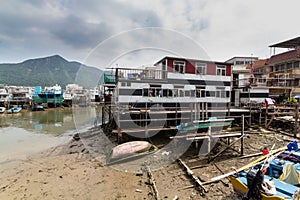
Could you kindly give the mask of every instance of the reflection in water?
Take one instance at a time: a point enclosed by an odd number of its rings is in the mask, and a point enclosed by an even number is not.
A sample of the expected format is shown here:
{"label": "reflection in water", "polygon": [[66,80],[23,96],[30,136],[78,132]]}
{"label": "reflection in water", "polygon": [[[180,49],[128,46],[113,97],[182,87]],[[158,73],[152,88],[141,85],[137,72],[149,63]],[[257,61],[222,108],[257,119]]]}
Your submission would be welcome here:
{"label": "reflection in water", "polygon": [[[75,127],[72,113],[72,109],[63,109],[65,110],[57,109],[53,109],[55,110],[50,110],[46,112],[30,112],[30,120],[31,118],[30,125],[32,125],[27,128],[33,130],[31,131],[46,133],[56,135],[60,135],[68,131],[75,131]],[[24,128],[26,127],[21,127]]]}
{"label": "reflection in water", "polygon": [[101,108],[95,109],[97,108],[92,109],[87,107],[79,107],[75,109],[73,109],[73,115],[76,128],[79,132],[81,132],[87,129],[96,125],[99,125],[101,122],[102,121],[100,116],[99,115]]}
{"label": "reflection in water", "polygon": [[31,132],[38,133],[49,134],[57,136],[67,132],[74,132],[75,128],[72,111],[71,107],[66,109],[50,109],[45,111],[31,112],[25,112],[14,114],[4,114],[0,116],[1,127],[16,127],[24,129]]}
{"label": "reflection in water", "polygon": [[26,112],[11,114],[0,114],[0,163],[9,160],[21,158],[32,153],[40,151],[59,144],[66,141],[75,133],[83,128],[87,128],[95,125],[96,111],[94,107],[88,107],[84,108],[78,108],[74,109],[70,108],[60,109],[49,109],[44,111],[32,112],[26,111]]}

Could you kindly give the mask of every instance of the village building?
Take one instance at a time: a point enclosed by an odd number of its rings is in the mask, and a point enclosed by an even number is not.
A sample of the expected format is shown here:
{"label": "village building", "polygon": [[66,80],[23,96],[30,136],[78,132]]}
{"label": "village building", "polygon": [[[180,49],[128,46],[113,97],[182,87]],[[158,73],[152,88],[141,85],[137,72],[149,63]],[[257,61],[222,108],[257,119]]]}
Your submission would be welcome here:
{"label": "village building", "polygon": [[8,105],[29,105],[31,101],[32,97],[32,93],[33,93],[34,89],[33,87],[17,86],[8,86],[6,87],[9,94],[9,96],[7,102]]}
{"label": "village building", "polygon": [[226,63],[232,63],[232,81],[231,102],[231,106],[238,107],[246,106],[250,103],[261,103],[265,101],[265,99],[269,97],[269,89],[265,85],[261,85],[258,88],[254,78],[256,75],[254,71],[257,64],[262,62],[256,57],[246,57],[248,56],[243,57],[239,56],[240,57],[234,57],[226,61]]}
{"label": "village building", "polygon": [[[300,37],[299,37],[272,45],[269,46],[274,49],[274,53],[276,48],[287,49],[287,51],[273,55],[267,59],[257,61],[253,63],[254,75],[254,80],[253,87],[258,88],[266,87],[269,88],[269,97],[275,99],[277,103],[281,103],[285,100],[289,98],[294,97],[299,98],[300,90],[300,63]],[[248,65],[248,69],[252,66]]]}
{"label": "village building", "polygon": [[[231,64],[228,63],[166,56],[155,63],[153,67],[139,69],[117,68],[111,69],[104,74],[104,87],[105,103],[104,110],[101,116],[108,116],[105,114],[110,108],[116,125],[116,129],[112,131],[120,134],[124,132],[128,133],[132,131],[137,132],[143,132],[147,134],[151,131],[175,129],[180,123],[189,122],[196,120],[205,120],[213,116],[225,117],[229,112],[231,85]],[[103,124],[109,120],[103,118]]]}

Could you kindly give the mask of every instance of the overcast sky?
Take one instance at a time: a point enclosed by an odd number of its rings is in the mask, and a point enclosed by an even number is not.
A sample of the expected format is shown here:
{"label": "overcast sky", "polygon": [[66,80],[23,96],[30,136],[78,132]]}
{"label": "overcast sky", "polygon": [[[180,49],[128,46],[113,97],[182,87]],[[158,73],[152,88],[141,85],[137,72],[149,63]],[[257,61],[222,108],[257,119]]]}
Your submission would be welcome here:
{"label": "overcast sky", "polygon": [[0,63],[15,62],[20,62],[28,59],[58,54],[69,60],[78,61],[87,64],[102,67],[110,65],[142,65],[156,62],[165,55],[173,55],[203,59],[209,59],[217,61],[225,61],[234,56],[257,56],[261,58],[270,57],[270,50],[269,45],[289,39],[300,36],[299,16],[300,0],[294,0],[206,0],[80,0],[0,0]]}

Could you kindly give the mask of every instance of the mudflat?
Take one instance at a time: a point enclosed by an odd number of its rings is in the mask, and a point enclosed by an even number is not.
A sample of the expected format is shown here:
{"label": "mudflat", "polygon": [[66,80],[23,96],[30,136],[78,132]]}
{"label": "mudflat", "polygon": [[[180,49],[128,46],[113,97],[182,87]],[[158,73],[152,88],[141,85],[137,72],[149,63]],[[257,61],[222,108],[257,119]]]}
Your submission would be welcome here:
{"label": "mudflat", "polygon": [[[114,169],[113,167],[104,165],[87,150],[80,139],[72,140],[64,144],[30,156],[24,160],[16,160],[0,164],[0,199],[110,199],[157,199],[203,199],[240,199],[233,190],[228,179],[206,185],[207,193],[201,194],[197,188],[192,186],[195,184],[175,162],[152,172],[153,177],[159,195],[155,194],[154,188],[147,173],[132,173]],[[190,150],[181,157],[193,170],[202,181],[206,181],[213,177],[232,171],[232,167],[240,167],[258,157],[253,157],[242,159],[238,156],[236,152],[228,150],[223,155],[218,157],[211,163],[207,163],[205,159],[198,159],[196,151]],[[245,154],[259,153],[263,147],[267,147],[271,148],[272,144],[276,143],[276,149],[287,144],[288,139],[284,136],[268,132],[264,132],[256,131],[244,137],[244,150]]]}

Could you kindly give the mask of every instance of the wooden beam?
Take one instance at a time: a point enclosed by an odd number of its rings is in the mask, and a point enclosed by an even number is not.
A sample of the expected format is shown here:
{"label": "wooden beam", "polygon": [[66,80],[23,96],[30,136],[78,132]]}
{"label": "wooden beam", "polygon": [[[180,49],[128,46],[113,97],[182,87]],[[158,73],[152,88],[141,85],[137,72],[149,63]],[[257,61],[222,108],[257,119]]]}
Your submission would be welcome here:
{"label": "wooden beam", "polygon": [[193,179],[198,187],[199,187],[201,195],[203,195],[203,191],[206,192],[207,192],[207,191],[203,185],[203,184],[199,179],[189,167],[180,159],[178,159],[179,164],[184,167],[184,168],[188,175],[189,176]]}
{"label": "wooden beam", "polygon": [[151,185],[152,185],[154,192],[155,196],[154,196],[156,200],[160,200],[159,195],[159,193],[157,189],[156,183],[153,177],[151,170],[148,166],[144,167],[146,168],[146,171]]}
{"label": "wooden beam", "polygon": [[219,152],[210,159],[209,162],[213,160],[218,156],[228,149],[228,148],[232,146],[243,138],[245,135],[242,135],[242,136],[233,142],[229,145],[228,146],[228,147]]}
{"label": "wooden beam", "polygon": [[271,117],[270,121],[267,123],[265,127],[268,128],[274,119],[275,117],[274,113]]}

